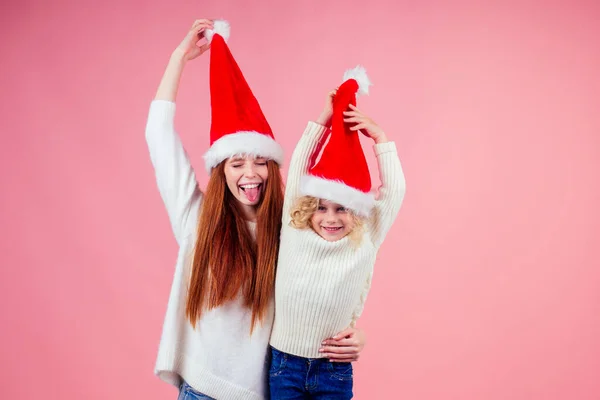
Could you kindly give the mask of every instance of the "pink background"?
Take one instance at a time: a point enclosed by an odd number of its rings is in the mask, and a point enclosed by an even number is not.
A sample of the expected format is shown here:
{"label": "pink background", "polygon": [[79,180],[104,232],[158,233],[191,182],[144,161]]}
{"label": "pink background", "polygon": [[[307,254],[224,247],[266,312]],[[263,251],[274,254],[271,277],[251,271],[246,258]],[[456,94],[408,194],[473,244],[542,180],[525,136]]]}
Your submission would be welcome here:
{"label": "pink background", "polygon": [[[452,1],[175,2],[159,1],[49,2],[37,0],[2,4],[0,162],[1,207],[0,338],[0,399],[174,399],[177,392],[152,374],[177,249],[157,189],[143,136],[147,110],[169,56],[196,17],[225,17],[232,23],[231,47],[288,156],[308,119],[318,116],[325,93],[339,83],[344,69],[363,63],[375,84],[371,97],[358,100],[361,108],[372,116],[397,143],[409,185],[404,207],[381,252],[372,289],[361,324],[370,340],[356,369],[356,399],[475,400],[600,399],[600,137],[600,23],[600,6],[594,1],[481,2]],[[177,125],[204,185],[201,157],[206,148],[209,125],[208,56],[189,64],[180,90]]]}

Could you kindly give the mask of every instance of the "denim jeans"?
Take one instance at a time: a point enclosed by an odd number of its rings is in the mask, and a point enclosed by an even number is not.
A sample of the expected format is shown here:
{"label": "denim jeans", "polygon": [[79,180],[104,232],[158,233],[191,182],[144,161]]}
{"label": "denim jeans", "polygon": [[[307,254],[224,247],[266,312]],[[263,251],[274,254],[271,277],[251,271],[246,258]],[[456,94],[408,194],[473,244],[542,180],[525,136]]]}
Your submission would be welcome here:
{"label": "denim jeans", "polygon": [[198,392],[195,390],[184,381],[183,381],[179,388],[180,392],[177,400],[215,400],[213,398]]}
{"label": "denim jeans", "polygon": [[271,400],[294,400],[298,399],[339,400],[351,399],[353,395],[353,372],[351,363],[334,363],[325,358],[304,358],[285,353],[271,347],[272,359],[269,374]]}

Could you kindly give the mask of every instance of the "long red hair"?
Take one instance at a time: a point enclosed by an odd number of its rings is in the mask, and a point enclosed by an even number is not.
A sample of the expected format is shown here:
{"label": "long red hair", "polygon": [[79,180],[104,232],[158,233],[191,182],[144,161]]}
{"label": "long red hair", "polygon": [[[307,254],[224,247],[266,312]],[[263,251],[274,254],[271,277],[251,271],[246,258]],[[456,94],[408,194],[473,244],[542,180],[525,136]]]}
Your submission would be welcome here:
{"label": "long red hair", "polygon": [[230,191],[227,185],[224,170],[225,160],[213,169],[204,196],[198,221],[197,238],[194,253],[186,310],[186,316],[194,327],[204,311],[218,307],[234,299],[242,290],[245,306],[252,310],[251,332],[256,323],[263,320],[274,291],[276,265],[279,247],[283,201],[283,184],[279,168],[275,161],[267,161],[268,177],[265,183],[261,200],[257,207],[256,241],[253,239],[237,200]]}

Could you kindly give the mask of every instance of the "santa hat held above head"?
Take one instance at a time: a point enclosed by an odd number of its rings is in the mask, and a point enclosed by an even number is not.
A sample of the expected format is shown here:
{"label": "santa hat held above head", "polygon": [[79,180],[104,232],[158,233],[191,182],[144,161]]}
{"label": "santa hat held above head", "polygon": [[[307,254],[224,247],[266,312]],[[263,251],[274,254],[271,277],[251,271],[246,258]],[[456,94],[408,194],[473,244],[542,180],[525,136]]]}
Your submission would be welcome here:
{"label": "santa hat held above head", "polygon": [[371,189],[371,182],[369,170],[363,150],[359,140],[358,132],[348,129],[355,124],[344,122],[344,111],[350,111],[349,104],[356,105],[356,95],[367,94],[370,82],[363,67],[359,66],[344,73],[344,81],[338,89],[333,101],[333,111],[331,132],[329,136],[324,135],[312,156],[307,175],[302,177],[300,191],[302,195],[307,195],[335,202],[351,210],[361,216],[368,216],[375,202]]}
{"label": "santa hat held above head", "polygon": [[280,165],[283,161],[283,149],[275,140],[271,129],[259,105],[229,49],[225,41],[229,38],[230,28],[228,22],[221,20],[214,20],[214,30],[207,30],[204,35],[211,44],[210,57],[210,84],[212,117],[210,135],[210,149],[204,154],[205,166],[209,173],[216,166],[224,160],[236,155],[245,155],[258,156],[274,160]]}

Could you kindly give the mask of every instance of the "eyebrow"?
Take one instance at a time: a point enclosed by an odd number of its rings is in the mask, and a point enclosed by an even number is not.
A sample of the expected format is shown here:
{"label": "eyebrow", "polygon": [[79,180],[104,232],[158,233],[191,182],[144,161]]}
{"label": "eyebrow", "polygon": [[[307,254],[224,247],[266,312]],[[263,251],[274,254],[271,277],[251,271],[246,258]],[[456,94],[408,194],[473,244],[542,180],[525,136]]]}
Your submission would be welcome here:
{"label": "eyebrow", "polygon": [[[235,158],[230,158],[230,162],[234,162],[241,161],[243,162],[247,160],[246,159],[245,157],[233,157]],[[253,160],[253,161],[262,160],[266,161],[268,159],[265,157],[255,157]]]}

